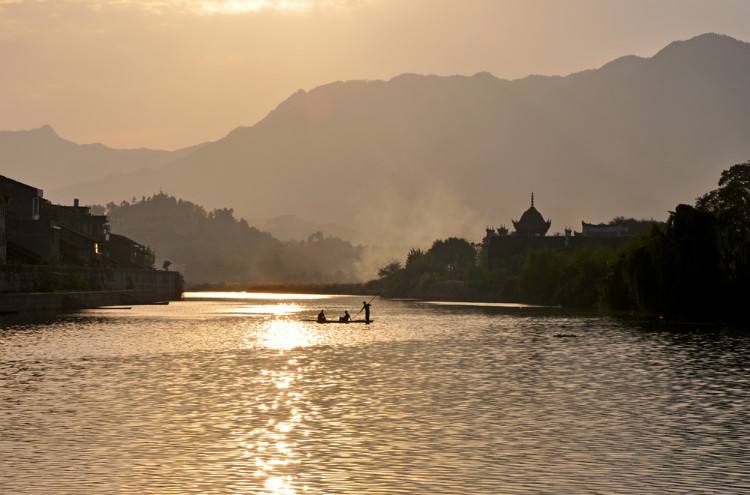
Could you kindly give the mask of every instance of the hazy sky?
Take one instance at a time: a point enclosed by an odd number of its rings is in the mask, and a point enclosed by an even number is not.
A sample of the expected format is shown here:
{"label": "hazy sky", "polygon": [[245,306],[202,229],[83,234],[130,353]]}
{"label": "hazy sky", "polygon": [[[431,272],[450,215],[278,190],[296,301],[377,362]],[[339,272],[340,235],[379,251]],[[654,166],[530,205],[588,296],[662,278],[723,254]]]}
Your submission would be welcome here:
{"label": "hazy sky", "polygon": [[465,74],[487,71],[506,79],[532,74],[562,74],[599,66],[617,56],[632,53],[649,56],[670,41],[713,31],[750,41],[750,0],[452,0],[0,0],[0,129],[24,129],[51,123],[62,136],[81,142],[100,142],[119,147],[178,147],[221,137],[236,126],[253,124],[294,91],[342,79],[387,79],[400,73]]}

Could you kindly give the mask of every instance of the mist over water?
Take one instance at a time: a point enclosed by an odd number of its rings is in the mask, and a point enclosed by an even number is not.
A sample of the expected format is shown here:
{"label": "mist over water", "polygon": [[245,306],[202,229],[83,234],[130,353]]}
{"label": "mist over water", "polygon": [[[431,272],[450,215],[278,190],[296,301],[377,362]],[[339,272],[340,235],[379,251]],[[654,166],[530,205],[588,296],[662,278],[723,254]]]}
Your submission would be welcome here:
{"label": "mist over water", "polygon": [[435,182],[423,196],[411,196],[399,194],[388,188],[378,189],[368,197],[373,207],[359,211],[355,217],[355,239],[363,244],[365,248],[358,266],[358,274],[362,280],[369,280],[376,276],[380,267],[393,260],[403,261],[411,248],[428,249],[436,239],[451,237],[460,237],[475,241],[481,240],[486,224],[482,216],[463,203],[457,193],[443,184]]}
{"label": "mist over water", "polygon": [[431,305],[416,302],[375,300],[373,325],[320,325],[300,321],[325,308],[330,317],[359,308],[362,297],[226,294],[190,294],[190,301],[118,311],[85,311],[38,323],[3,322],[0,327],[0,457],[0,487],[4,493],[265,493],[269,494],[378,493],[740,493],[750,489],[750,443],[748,357],[750,342],[746,335],[719,331],[696,333],[683,329],[653,329],[608,318],[572,317],[503,308]]}

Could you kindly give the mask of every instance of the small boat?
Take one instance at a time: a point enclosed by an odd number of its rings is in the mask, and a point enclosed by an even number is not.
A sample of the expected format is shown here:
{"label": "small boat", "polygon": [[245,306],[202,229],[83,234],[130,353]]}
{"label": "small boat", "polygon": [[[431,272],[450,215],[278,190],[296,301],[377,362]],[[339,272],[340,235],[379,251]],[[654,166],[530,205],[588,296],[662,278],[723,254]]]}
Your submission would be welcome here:
{"label": "small boat", "polygon": [[[363,319],[351,320],[349,321],[327,320],[323,322],[320,322],[316,319],[304,319],[300,321],[307,322],[313,322],[321,324],[344,324],[359,323],[363,323],[367,324],[368,322]],[[368,323],[372,323],[375,321],[371,319]]]}

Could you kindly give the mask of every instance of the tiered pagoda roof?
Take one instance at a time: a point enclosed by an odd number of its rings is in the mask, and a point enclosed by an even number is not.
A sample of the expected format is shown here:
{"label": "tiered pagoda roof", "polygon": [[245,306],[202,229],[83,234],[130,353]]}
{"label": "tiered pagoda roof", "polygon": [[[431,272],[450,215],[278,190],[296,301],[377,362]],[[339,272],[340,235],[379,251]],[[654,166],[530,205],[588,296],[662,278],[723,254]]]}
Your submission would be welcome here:
{"label": "tiered pagoda roof", "polygon": [[541,213],[534,207],[534,195],[532,191],[531,198],[531,206],[522,215],[518,221],[513,220],[512,222],[515,229],[514,235],[526,237],[545,236],[551,225],[551,220],[545,220]]}

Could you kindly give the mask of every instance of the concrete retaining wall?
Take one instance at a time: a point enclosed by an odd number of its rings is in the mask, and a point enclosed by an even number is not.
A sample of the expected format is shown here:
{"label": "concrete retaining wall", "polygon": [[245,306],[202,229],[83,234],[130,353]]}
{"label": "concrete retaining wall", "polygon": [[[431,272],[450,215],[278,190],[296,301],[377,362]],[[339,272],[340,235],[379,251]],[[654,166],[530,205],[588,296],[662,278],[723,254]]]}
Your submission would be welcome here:
{"label": "concrete retaining wall", "polygon": [[41,293],[10,293],[0,294],[0,313],[14,313],[55,312],[104,306],[112,306],[146,304],[156,302],[154,298],[147,294],[141,294],[136,291],[95,291],[91,292],[63,292]]}
{"label": "concrete retaining wall", "polygon": [[61,266],[8,265],[0,267],[0,311],[14,311],[25,312],[37,310],[60,310],[110,305],[131,304],[141,304],[180,299],[183,289],[183,281],[180,273],[152,270],[139,270],[119,268],[94,268]]}

